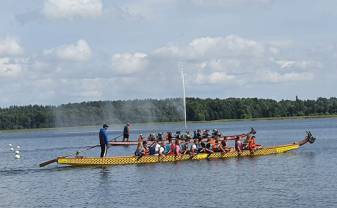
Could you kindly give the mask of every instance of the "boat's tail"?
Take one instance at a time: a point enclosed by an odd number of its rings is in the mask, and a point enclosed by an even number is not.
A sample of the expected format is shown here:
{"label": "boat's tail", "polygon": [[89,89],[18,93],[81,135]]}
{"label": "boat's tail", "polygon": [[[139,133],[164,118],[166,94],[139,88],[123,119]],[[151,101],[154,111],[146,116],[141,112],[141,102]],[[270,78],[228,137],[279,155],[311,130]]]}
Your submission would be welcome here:
{"label": "boat's tail", "polygon": [[309,142],[311,144],[313,144],[315,142],[316,138],[314,137],[313,136],[311,132],[310,131],[306,131],[306,135],[307,134],[304,139],[304,140],[298,142],[299,145],[301,146]]}

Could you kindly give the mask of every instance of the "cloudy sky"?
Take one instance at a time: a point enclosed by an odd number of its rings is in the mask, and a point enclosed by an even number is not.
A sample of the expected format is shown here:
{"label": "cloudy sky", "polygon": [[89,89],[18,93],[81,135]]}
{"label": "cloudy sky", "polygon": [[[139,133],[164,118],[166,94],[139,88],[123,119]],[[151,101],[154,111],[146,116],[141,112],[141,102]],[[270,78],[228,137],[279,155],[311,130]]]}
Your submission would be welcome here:
{"label": "cloudy sky", "polygon": [[336,96],[337,82],[337,1],[333,0],[152,0],[117,1],[98,0],[0,0],[0,106],[35,104],[58,104],[83,101],[146,98],[182,97],[181,69],[184,70],[187,96],[219,98],[234,97],[254,97],[279,99],[294,99],[296,95],[303,99]]}

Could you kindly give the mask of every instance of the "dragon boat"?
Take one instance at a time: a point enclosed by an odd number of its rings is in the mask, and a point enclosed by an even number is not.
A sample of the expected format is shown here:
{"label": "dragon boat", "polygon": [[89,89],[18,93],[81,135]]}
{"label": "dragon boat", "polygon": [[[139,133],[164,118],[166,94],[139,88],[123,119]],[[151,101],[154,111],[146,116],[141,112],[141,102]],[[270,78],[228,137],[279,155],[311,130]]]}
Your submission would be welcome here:
{"label": "dragon boat", "polygon": [[192,156],[187,154],[182,155],[178,156],[173,155],[159,156],[155,156],[151,155],[139,157],[135,156],[119,156],[99,158],[100,157],[85,157],[81,156],[69,157],[57,157],[57,163],[61,165],[80,166],[101,166],[120,165],[143,164],[163,163],[184,161],[203,160],[207,159],[211,160],[216,159],[226,159],[238,157],[246,157],[261,156],[275,154],[283,153],[300,148],[302,146],[307,143],[314,143],[316,138],[315,139],[309,131],[307,134],[303,140],[289,144],[275,146],[263,147],[252,152],[248,150],[243,150],[241,154],[233,150],[227,153],[222,153],[218,152],[209,154],[207,153],[200,153]]}

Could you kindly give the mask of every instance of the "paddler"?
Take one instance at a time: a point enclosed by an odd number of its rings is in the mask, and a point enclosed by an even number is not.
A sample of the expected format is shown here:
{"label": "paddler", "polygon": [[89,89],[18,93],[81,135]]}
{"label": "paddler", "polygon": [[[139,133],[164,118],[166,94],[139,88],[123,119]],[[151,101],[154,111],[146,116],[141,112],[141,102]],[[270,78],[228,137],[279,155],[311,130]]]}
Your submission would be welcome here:
{"label": "paddler", "polygon": [[193,143],[190,148],[190,155],[193,156],[197,154],[198,152],[197,143],[198,145],[198,140],[196,139],[194,139]]}
{"label": "paddler", "polygon": [[145,155],[145,149],[143,145],[143,138],[142,140],[141,135],[139,141],[138,139],[137,147],[135,152],[135,156],[141,157],[141,156]]}
{"label": "paddler", "polygon": [[241,137],[237,136],[235,138],[235,150],[237,151],[238,155],[241,155],[243,150],[243,145],[241,140],[240,142],[240,138]]}
{"label": "paddler", "polygon": [[262,145],[256,144],[256,140],[255,136],[252,136],[248,141],[248,148],[252,154],[253,153],[254,153],[255,150],[261,146]]}
{"label": "paddler", "polygon": [[167,132],[166,136],[166,140],[170,141],[169,142],[173,139],[172,132]]}
{"label": "paddler", "polygon": [[213,144],[212,139],[209,138],[207,141],[206,145],[205,146],[205,152],[210,154],[213,153]]}
{"label": "paddler", "polygon": [[248,143],[251,137],[250,133],[249,135],[248,133],[243,141],[243,148],[244,150],[248,149]]}
{"label": "paddler", "polygon": [[167,143],[165,145],[164,150],[165,148],[164,153],[165,155],[170,154],[171,150],[172,140],[172,138],[169,138]]}
{"label": "paddler", "polygon": [[180,142],[179,139],[176,139],[175,142],[175,149],[174,150],[175,156],[181,156]]}
{"label": "paddler", "polygon": [[99,139],[101,148],[101,152],[100,157],[105,157],[107,153],[108,145],[108,139],[106,131],[109,126],[107,124],[103,124],[103,128],[100,129],[99,134]]}
{"label": "paddler", "polygon": [[221,142],[221,145],[219,147],[221,153],[226,153],[230,151],[230,147],[227,146],[227,137],[225,136]]}
{"label": "paddler", "polygon": [[127,143],[129,141],[130,131],[130,123],[128,123],[124,126],[123,133],[123,143],[126,139]]}

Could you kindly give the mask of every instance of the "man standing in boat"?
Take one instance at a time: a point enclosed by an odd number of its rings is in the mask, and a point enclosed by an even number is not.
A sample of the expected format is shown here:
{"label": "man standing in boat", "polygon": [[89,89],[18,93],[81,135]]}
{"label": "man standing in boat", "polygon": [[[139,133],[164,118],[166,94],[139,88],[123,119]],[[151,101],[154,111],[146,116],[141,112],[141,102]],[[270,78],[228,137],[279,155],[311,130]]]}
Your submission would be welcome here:
{"label": "man standing in boat", "polygon": [[130,131],[130,123],[128,123],[124,126],[123,133],[123,143],[126,139],[127,143],[129,141]]}
{"label": "man standing in boat", "polygon": [[99,134],[99,139],[101,148],[101,152],[100,157],[105,157],[107,153],[108,145],[108,139],[106,131],[108,127],[108,125],[107,124],[103,124],[103,128],[100,129]]}

